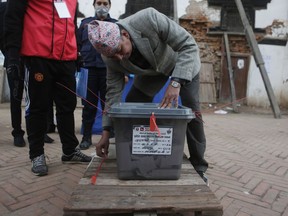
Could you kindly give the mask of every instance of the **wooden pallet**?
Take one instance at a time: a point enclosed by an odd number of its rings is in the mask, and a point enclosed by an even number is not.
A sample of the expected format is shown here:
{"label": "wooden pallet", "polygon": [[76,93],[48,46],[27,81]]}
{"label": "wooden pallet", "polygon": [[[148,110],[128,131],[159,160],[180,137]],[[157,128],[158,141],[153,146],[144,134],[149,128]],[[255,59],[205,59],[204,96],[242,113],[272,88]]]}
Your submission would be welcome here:
{"label": "wooden pallet", "polygon": [[173,215],[182,216],[203,215],[211,215],[215,216],[222,215],[222,207],[219,201],[214,194],[198,175],[186,158],[183,161],[181,172],[181,176],[179,180],[119,180],[117,176],[116,159],[106,159],[101,168],[95,185],[91,184],[91,176],[95,175],[96,171],[101,163],[101,159],[95,157],[93,162],[89,165],[83,177],[73,192],[68,204],[64,208],[64,216],[116,215],[152,216],[161,215]]}

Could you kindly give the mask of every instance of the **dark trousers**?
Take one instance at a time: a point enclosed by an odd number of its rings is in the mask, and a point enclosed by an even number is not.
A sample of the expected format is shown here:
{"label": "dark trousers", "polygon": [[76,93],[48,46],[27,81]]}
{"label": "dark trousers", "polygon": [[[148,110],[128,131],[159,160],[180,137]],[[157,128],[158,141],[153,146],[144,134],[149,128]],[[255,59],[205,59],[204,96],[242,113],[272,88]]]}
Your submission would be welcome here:
{"label": "dark trousers", "polygon": [[[15,83],[15,81],[9,76],[7,76],[8,80],[8,83],[10,91],[10,109],[12,128],[12,136],[15,137],[19,136],[23,136],[25,132],[22,129],[22,125],[21,127],[22,121],[22,107],[21,109],[22,98],[24,87],[24,80],[20,80]],[[16,83],[18,86],[17,98],[14,97],[15,92],[14,91],[14,87]],[[24,70],[23,68],[23,72],[24,74]]]}
{"label": "dark trousers", "polygon": [[50,128],[53,127],[55,128],[54,117],[54,104],[53,99],[51,102],[50,100],[49,111],[48,109],[47,124],[47,129],[48,131],[50,126]]}
{"label": "dark trousers", "polygon": [[[197,172],[205,172],[208,167],[208,162],[204,159],[204,155],[206,148],[206,141],[203,124],[202,118],[200,110],[199,93],[200,82],[199,79],[199,74],[194,77],[192,81],[188,83],[181,87],[180,92],[181,102],[182,100],[182,105],[191,108],[194,113],[196,118],[192,119],[188,124],[186,133],[188,146],[190,156],[189,160]],[[149,96],[142,92],[133,85],[132,85],[131,89],[126,97],[126,102],[152,102],[154,97]],[[147,85],[153,85],[153,80],[155,80],[163,82],[163,86],[167,82],[168,78],[163,76],[153,77],[148,77],[148,76],[141,80],[148,82]]]}
{"label": "dark trousers", "polygon": [[93,124],[94,124],[97,112],[99,113],[98,110],[98,102],[100,97],[100,101],[102,110],[104,110],[105,103],[106,87],[106,68],[89,68],[88,71],[88,76],[87,93],[86,98],[87,102],[84,100],[82,100],[83,107],[82,114],[83,137],[84,138],[91,138]]}
{"label": "dark trousers", "polygon": [[[24,88],[24,79],[15,81],[9,76],[7,76],[9,88],[10,90],[10,109],[12,128],[13,128],[11,133],[13,137],[22,136],[24,136],[25,132],[22,128],[22,100]],[[53,101],[51,101],[51,105],[49,108],[47,123],[48,127],[50,125],[54,125],[54,116],[53,105]],[[22,61],[20,63],[20,68],[23,74],[23,78],[25,76],[24,71],[24,65]],[[18,85],[17,92],[15,92],[15,85]]]}
{"label": "dark trousers", "polygon": [[74,110],[75,110],[77,101],[74,93],[76,88],[76,83],[75,76],[76,66],[75,61],[59,61],[46,59],[35,57],[25,57],[25,63],[26,69],[25,82],[27,94],[26,95],[26,125],[30,151],[29,150],[30,160],[44,153],[44,138],[47,128],[47,114],[53,98],[56,106],[56,113],[57,127],[62,145],[62,150],[64,154],[69,155],[73,153],[77,145],[79,144],[75,134]]}

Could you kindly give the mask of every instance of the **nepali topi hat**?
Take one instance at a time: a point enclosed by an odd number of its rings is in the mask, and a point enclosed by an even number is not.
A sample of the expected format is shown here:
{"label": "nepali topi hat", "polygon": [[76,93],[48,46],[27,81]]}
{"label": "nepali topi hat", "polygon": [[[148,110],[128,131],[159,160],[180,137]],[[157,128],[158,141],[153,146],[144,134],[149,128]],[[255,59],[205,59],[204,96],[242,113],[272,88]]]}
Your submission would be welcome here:
{"label": "nepali topi hat", "polygon": [[88,37],[90,41],[93,46],[97,51],[105,56],[110,57],[114,56],[114,55],[117,51],[119,47],[121,37],[120,30],[117,24],[109,22],[103,21],[94,20],[88,24]]}

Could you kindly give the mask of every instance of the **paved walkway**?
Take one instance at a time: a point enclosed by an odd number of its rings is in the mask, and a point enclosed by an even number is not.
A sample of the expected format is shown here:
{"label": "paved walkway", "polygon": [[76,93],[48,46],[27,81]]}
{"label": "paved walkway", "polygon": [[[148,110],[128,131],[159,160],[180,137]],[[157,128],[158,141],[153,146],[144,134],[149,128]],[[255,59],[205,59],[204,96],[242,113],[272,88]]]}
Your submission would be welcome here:
{"label": "paved walkway", "polygon": [[[288,115],[283,115],[281,119],[274,119],[272,113],[266,114],[250,114],[246,113],[219,115],[207,111],[204,117],[207,140],[207,148],[206,157],[211,165],[207,173],[210,181],[210,187],[221,201],[224,207],[224,216],[288,216]],[[63,214],[63,208],[73,190],[86,169],[86,165],[65,165],[60,162],[61,147],[57,133],[50,135],[56,141],[52,144],[46,144],[45,151],[49,158],[49,175],[42,177],[37,177],[31,174],[31,164],[28,158],[28,147],[20,148],[14,147],[12,143],[10,120],[9,104],[0,104],[0,215],[42,216],[59,216]],[[75,112],[76,124],[76,133],[80,140],[81,111],[79,107]],[[94,153],[94,148],[84,151],[87,155]],[[99,136],[94,136],[92,141],[96,142]]]}

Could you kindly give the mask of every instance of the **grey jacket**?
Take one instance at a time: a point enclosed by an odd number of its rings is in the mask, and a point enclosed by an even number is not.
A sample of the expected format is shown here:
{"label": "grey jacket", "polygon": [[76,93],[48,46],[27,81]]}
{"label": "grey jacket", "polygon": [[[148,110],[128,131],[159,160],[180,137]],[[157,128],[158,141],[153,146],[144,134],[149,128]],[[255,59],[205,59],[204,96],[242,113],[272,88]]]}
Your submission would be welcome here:
{"label": "grey jacket", "polygon": [[[199,74],[201,62],[200,64],[199,50],[194,38],[183,28],[163,14],[152,8],[147,8],[136,13],[118,22],[121,25],[128,31],[135,45],[144,58],[150,63],[152,69],[141,69],[128,60],[115,60],[110,58],[102,57],[107,66],[107,82],[106,105],[105,110],[108,110],[113,103],[121,101],[121,96],[125,85],[124,78],[125,73],[135,74],[134,81],[135,86],[149,96],[153,96],[162,88],[165,83],[161,82],[155,77],[155,81],[152,76],[156,76],[161,75],[175,77],[191,81],[195,75]],[[112,126],[111,121],[107,115],[103,115],[102,126]],[[149,79],[145,79],[146,75],[151,77]]]}

